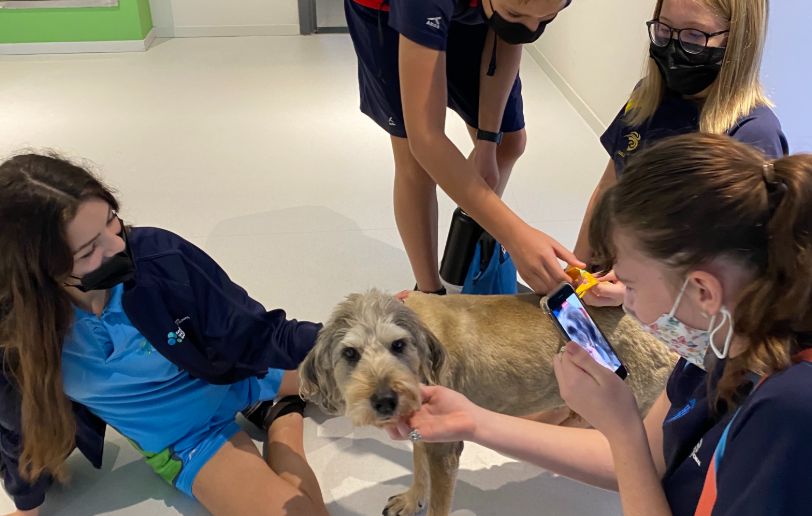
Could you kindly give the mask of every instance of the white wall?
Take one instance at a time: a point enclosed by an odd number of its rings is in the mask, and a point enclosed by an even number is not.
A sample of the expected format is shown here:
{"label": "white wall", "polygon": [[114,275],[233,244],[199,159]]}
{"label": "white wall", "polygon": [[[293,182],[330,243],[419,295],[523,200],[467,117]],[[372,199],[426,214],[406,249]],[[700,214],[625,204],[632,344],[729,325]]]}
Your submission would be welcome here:
{"label": "white wall", "polygon": [[299,33],[298,0],[149,0],[157,35],[161,37],[230,36],[253,35],[293,35]]}
{"label": "white wall", "polygon": [[651,18],[655,5],[654,0],[576,0],[549,26],[540,40],[528,49],[537,59],[548,74],[595,131],[600,133],[615,116],[642,75],[644,58],[648,53],[648,41],[645,22]]}
{"label": "white wall", "polygon": [[762,69],[762,77],[769,94],[776,105],[775,110],[781,120],[785,132],[789,140],[791,152],[812,152],[812,61],[812,4],[806,0],[775,0],[771,2],[770,23],[767,42]]}

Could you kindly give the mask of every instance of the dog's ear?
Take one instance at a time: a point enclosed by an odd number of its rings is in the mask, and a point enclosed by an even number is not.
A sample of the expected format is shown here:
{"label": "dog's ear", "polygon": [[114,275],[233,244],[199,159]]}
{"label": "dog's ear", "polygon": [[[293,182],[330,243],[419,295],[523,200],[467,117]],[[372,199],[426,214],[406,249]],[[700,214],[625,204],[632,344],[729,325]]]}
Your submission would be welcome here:
{"label": "dog's ear", "polygon": [[428,359],[428,363],[425,364],[424,371],[421,371],[429,384],[439,384],[444,383],[447,373],[447,354],[444,347],[430,330],[421,324],[423,331],[423,338],[425,339]]}
{"label": "dog's ear", "polygon": [[396,320],[397,324],[408,331],[413,337],[421,355],[419,372],[422,380],[430,384],[437,384],[442,383],[446,375],[446,352],[444,347],[437,338],[420,320],[414,311],[402,304],[398,303],[398,312]]}
{"label": "dog's ear", "polygon": [[339,414],[343,412],[344,403],[336,383],[331,362],[331,351],[333,343],[333,339],[336,335],[335,324],[328,323],[319,333],[315,346],[300,365],[298,369],[300,382],[299,393],[302,398],[311,401],[316,404],[329,414]]}
{"label": "dog's ear", "polygon": [[309,401],[315,401],[321,390],[318,381],[319,376],[316,367],[316,347],[314,347],[306,356],[298,368],[299,382],[299,393],[302,398]]}

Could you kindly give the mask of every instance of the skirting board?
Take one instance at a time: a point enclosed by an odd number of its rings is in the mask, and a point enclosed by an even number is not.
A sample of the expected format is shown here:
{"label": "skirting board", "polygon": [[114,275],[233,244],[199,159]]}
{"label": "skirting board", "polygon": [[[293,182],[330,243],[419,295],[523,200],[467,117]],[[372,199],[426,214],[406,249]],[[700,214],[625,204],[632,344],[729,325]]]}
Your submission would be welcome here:
{"label": "skirting board", "polygon": [[84,53],[109,53],[132,52],[143,52],[149,48],[156,36],[156,32],[153,28],[143,40],[103,41],[79,42],[54,42],[32,43],[8,43],[0,44],[0,55],[39,54],[61,54]]}
{"label": "skirting board", "polygon": [[278,25],[258,25],[254,26],[248,25],[222,26],[203,26],[155,27],[157,37],[225,37],[299,35],[300,29],[299,25],[293,24],[280,24]]}
{"label": "skirting board", "polygon": [[539,49],[532,45],[525,45],[525,48],[576,110],[593,131],[599,136],[605,131],[606,126],[584,100],[558,71]]}

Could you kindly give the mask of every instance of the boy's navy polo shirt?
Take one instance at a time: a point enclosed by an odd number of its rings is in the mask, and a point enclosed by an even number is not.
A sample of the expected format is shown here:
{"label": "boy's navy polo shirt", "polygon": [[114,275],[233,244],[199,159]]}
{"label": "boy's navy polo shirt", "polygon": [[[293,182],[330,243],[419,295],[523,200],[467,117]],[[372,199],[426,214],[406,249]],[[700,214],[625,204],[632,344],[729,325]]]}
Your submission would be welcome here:
{"label": "boy's navy polo shirt", "polygon": [[[633,126],[626,122],[625,117],[629,110],[628,102],[620,111],[601,137],[601,142],[614,162],[618,177],[622,174],[628,159],[641,150],[664,138],[699,131],[700,107],[694,102],[673,94],[666,94],[662,102],[652,117],[641,125]],[[761,151],[769,158],[776,159],[789,153],[788,144],[778,119],[774,112],[767,106],[759,106],[746,116],[741,118],[726,134],[739,141],[753,146]]]}
{"label": "boy's navy polo shirt", "polygon": [[479,0],[351,0],[358,4],[368,8],[389,13],[388,26],[412,40],[424,46],[437,50],[445,51],[451,22],[473,25],[486,23],[486,19],[482,10]]}
{"label": "boy's navy polo shirt", "polygon": [[[447,105],[461,116],[470,127],[479,127],[479,116],[481,65],[488,29],[485,18],[478,0],[392,0],[385,2],[378,0],[345,0],[345,12],[349,31],[358,60],[358,74],[361,111],[367,115],[391,136],[407,138],[401,98],[399,66],[399,42],[401,35],[420,45],[446,54]],[[499,130],[505,132],[513,132],[524,128],[523,104],[521,94],[521,81],[517,76],[506,101]]]}
{"label": "boy's navy polo shirt", "polygon": [[[446,51],[450,22],[472,25],[483,24],[487,22],[480,0],[388,0],[389,10],[389,26],[416,43],[435,50]],[[357,2],[370,7],[380,0],[354,0]],[[565,6],[569,6],[571,0]]]}
{"label": "boy's navy polo shirt", "polygon": [[[483,52],[491,52],[491,47],[485,49],[486,37],[489,30],[480,0],[345,0],[345,11],[348,27],[358,59],[360,109],[392,136],[407,138],[402,109],[399,70],[399,40],[401,35],[421,46],[446,53],[447,104],[471,127],[479,127],[480,84]],[[517,75],[506,102],[499,130],[503,132],[514,132],[525,128],[521,92],[521,81]]]}
{"label": "boy's navy polo shirt", "polygon": [[466,0],[462,1],[448,0],[389,0],[390,7],[389,26],[411,40],[421,45],[435,50],[446,51],[449,31],[452,22],[468,25],[479,25],[487,22],[478,0]]}
{"label": "boy's navy polo shirt", "polygon": [[[805,515],[812,513],[812,449],[807,443],[812,423],[812,363],[800,363],[773,375],[743,400],[740,411],[730,429],[724,457],[717,471],[717,500],[713,516],[728,515],[759,516],[768,514]],[[663,442],[666,470],[662,484],[674,516],[694,514],[713,453],[725,428],[732,417],[734,411],[711,411],[707,373],[681,359],[668,381],[667,394],[671,404],[663,425]],[[715,383],[721,376],[724,364],[721,360],[712,374]]]}

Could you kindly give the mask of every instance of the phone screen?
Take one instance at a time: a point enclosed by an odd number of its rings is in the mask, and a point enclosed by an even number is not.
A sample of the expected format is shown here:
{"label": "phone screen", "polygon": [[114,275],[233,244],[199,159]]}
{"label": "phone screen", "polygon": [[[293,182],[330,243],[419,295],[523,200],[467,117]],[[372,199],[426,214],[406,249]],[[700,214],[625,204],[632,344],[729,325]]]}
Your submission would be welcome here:
{"label": "phone screen", "polygon": [[591,318],[575,292],[570,289],[571,294],[566,296],[558,303],[549,305],[550,310],[570,340],[578,344],[590,354],[592,358],[605,367],[615,372],[623,367],[621,362],[610,345]]}

